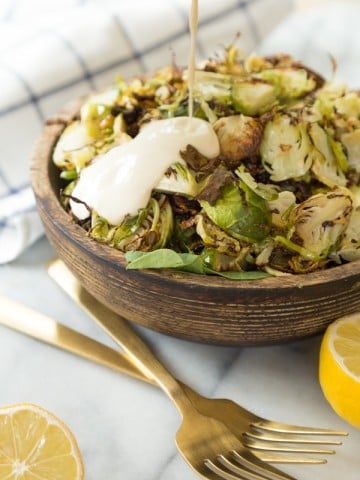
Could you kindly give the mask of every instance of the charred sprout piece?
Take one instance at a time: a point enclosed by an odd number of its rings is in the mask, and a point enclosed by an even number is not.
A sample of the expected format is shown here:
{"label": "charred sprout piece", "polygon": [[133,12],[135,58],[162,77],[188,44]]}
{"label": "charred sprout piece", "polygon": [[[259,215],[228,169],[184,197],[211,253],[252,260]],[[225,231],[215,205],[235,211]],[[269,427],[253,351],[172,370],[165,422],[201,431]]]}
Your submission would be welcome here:
{"label": "charred sprout piece", "polygon": [[197,194],[199,188],[194,176],[189,169],[184,163],[177,162],[168,169],[163,176],[157,186],[155,190],[167,193],[180,194],[191,197],[195,197]]}
{"label": "charred sprout piece", "polygon": [[60,138],[55,147],[53,154],[53,160],[56,166],[64,170],[73,170],[80,171],[96,154],[96,150],[93,138],[89,136],[85,128],[80,121],[74,121],[65,128]]}
{"label": "charred sprout piece", "polygon": [[320,117],[324,118],[327,121],[337,121],[340,117],[338,118],[336,103],[338,103],[338,107],[341,109],[342,98],[346,95],[348,91],[348,87],[344,83],[332,82],[328,82],[321,89],[316,92],[315,97],[315,101],[313,106],[314,110],[320,114]]}
{"label": "charred sprout piece", "polygon": [[270,174],[270,179],[275,182],[280,182],[289,179],[298,179],[306,174],[312,166],[314,154],[314,148],[307,132],[307,124],[301,121],[297,121],[287,114],[282,114],[278,113],[265,126],[263,137],[260,147],[260,152],[263,166]]}
{"label": "charred sprout piece", "polygon": [[272,184],[267,184],[257,183],[249,172],[246,171],[244,165],[240,165],[235,172],[236,174],[247,187],[249,189],[253,191],[253,193],[265,200],[269,201],[277,199],[279,194],[279,189],[276,185]]}
{"label": "charred sprout piece", "polygon": [[233,183],[235,178],[232,172],[227,169],[222,165],[221,165],[216,168],[214,172],[207,176],[201,183],[199,192],[197,196],[197,200],[203,200],[207,201],[210,205],[214,205],[218,198],[222,197],[222,188],[225,186]]}
{"label": "charred sprout piece", "polygon": [[197,70],[195,74],[194,97],[203,100],[208,101],[215,99],[221,104],[228,105],[231,100],[231,89],[232,80],[230,75],[206,71]]}
{"label": "charred sprout piece", "polygon": [[341,238],[348,226],[353,208],[352,194],[345,188],[338,188],[328,192],[314,195],[295,207],[290,214],[289,219],[289,224],[292,225],[292,234],[288,242],[284,241],[284,243],[291,251],[292,249],[308,260],[319,261],[327,257],[330,252],[335,251]]}
{"label": "charred sprout piece", "polygon": [[262,123],[257,119],[243,115],[234,115],[218,119],[214,124],[214,128],[219,140],[221,154],[230,168],[236,168],[244,158],[257,154],[262,137],[263,129]]}
{"label": "charred sprout piece", "polygon": [[341,141],[346,150],[347,154],[348,163],[349,167],[353,168],[356,172],[360,172],[360,127],[350,132],[345,133],[341,135]]}
{"label": "charred sprout piece", "polygon": [[146,209],[142,209],[136,217],[126,217],[120,226],[112,226],[104,219],[93,212],[92,217],[92,226],[89,232],[90,236],[98,241],[107,243],[116,248],[122,251],[136,250],[149,251],[164,247],[172,233],[173,225],[173,217],[171,208],[169,203],[165,196],[161,196],[157,199],[152,197]]}
{"label": "charred sprout piece", "polygon": [[202,252],[201,256],[203,260],[206,267],[216,272],[226,272],[230,271],[235,272],[242,271],[246,271],[248,267],[248,253],[251,247],[243,247],[238,254],[234,255],[229,255],[229,253],[222,253],[220,249],[212,248],[207,248]]}
{"label": "charred sprout piece", "polygon": [[304,96],[316,88],[316,83],[307,70],[300,68],[293,68],[289,67],[287,68],[280,68],[266,69],[256,74],[256,78],[260,79],[267,82],[274,87],[276,97],[280,103],[287,102],[293,99],[296,99]]}
{"label": "charred sprout piece", "polygon": [[312,156],[313,160],[312,170],[319,181],[331,188],[338,186],[345,186],[347,181],[346,180],[345,173],[347,169],[347,160],[340,144],[331,138],[321,126],[317,123],[312,123],[309,127],[310,136],[316,150]]}
{"label": "charred sprout piece", "polygon": [[360,96],[359,92],[347,91],[345,94],[338,97],[334,101],[334,106],[337,113],[344,118],[348,120],[356,121],[356,120],[360,121]]}
{"label": "charred sprout piece", "polygon": [[196,216],[196,231],[202,240],[204,245],[208,248],[215,250],[219,253],[230,256],[238,256],[242,250],[242,245],[238,240],[229,235],[211,220],[206,214],[203,213]]}
{"label": "charred sprout piece", "polygon": [[221,73],[222,74],[241,75],[245,72],[242,63],[242,57],[241,53],[237,47],[233,44],[225,48],[224,56],[219,56],[208,59],[204,65],[203,70],[211,72]]}
{"label": "charred sprout piece", "polygon": [[232,102],[237,112],[239,112],[249,116],[257,116],[269,111],[278,104],[275,86],[265,81],[251,78],[249,79],[243,79],[235,82],[232,88]]}
{"label": "charred sprout piece", "polygon": [[91,95],[81,108],[80,112],[81,122],[85,129],[87,134],[92,138],[96,138],[102,135],[106,128],[111,128],[113,124],[114,118],[111,114],[111,109],[118,95],[118,91],[116,88],[112,88],[95,95]]}
{"label": "charred sprout piece", "polygon": [[126,134],[122,115],[114,116],[111,112],[113,108],[112,104],[115,100],[118,94],[117,89],[109,89],[100,94],[90,96],[86,103],[81,108],[81,116],[80,120],[75,120],[66,127],[55,147],[53,155],[53,161],[60,168],[64,170],[74,170],[78,173],[91,161],[98,155],[104,153],[115,146],[128,141],[132,138]]}
{"label": "charred sprout piece", "polygon": [[349,262],[360,259],[360,208],[358,208],[352,212],[349,223],[346,229],[342,240],[338,250],[331,255],[331,258],[337,262],[337,263],[341,263],[341,259]]}
{"label": "charred sprout piece", "polygon": [[222,195],[213,206],[204,200],[200,202],[204,211],[211,220],[221,229],[235,238],[247,242],[256,242],[262,240],[269,234],[270,228],[270,214],[263,199],[255,194],[243,184],[242,189],[233,184],[225,186],[222,190]]}
{"label": "charred sprout piece", "polygon": [[180,155],[190,170],[191,169],[193,171],[197,179],[201,178],[205,175],[212,172],[218,166],[220,162],[219,158],[212,158],[210,159],[203,155],[192,145],[188,144],[184,150],[180,151]]}
{"label": "charred sprout piece", "polygon": [[281,229],[286,228],[288,224],[289,215],[296,204],[296,198],[293,192],[285,190],[279,192],[277,198],[268,201],[267,204],[269,209],[271,213],[272,225]]}

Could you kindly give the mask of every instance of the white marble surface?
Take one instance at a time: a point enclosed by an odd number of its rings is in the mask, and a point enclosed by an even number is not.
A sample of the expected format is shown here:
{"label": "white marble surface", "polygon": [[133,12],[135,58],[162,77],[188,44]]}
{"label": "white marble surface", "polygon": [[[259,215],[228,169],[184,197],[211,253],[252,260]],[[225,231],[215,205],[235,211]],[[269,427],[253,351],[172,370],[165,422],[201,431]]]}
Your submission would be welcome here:
{"label": "white marble surface", "polygon": [[[38,404],[52,411],[69,425],[77,438],[84,460],[87,480],[194,480],[198,478],[183,461],[177,451],[174,439],[180,420],[176,409],[162,392],[153,387],[43,344],[0,326],[0,405],[26,401]],[[345,429],[349,432],[341,447],[336,447],[337,455],[329,456],[327,465],[280,467],[300,480],[339,480],[342,476],[348,480],[360,480],[360,431],[351,427],[335,415],[323,396],[319,386],[317,372],[320,337],[286,345],[249,348],[232,348],[201,345],[183,341],[138,328],[151,345],[153,350],[177,376],[206,395],[230,398],[266,417],[293,423]],[[108,344],[113,345],[101,330],[86,317],[47,276],[44,263],[54,254],[46,239],[42,239],[16,261],[0,268],[0,294],[20,301]]]}

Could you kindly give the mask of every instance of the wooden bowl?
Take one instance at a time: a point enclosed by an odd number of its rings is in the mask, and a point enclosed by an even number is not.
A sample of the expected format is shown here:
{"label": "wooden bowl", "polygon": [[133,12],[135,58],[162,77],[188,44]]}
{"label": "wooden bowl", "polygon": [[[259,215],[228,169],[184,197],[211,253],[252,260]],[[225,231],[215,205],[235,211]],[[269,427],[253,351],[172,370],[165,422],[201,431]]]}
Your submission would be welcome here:
{"label": "wooden bowl", "polygon": [[100,244],[88,237],[83,229],[74,223],[59,202],[60,179],[59,172],[51,160],[53,148],[68,119],[73,117],[79,109],[76,105],[47,123],[34,149],[31,172],[31,179],[39,214],[43,222],[48,239],[59,256],[91,294],[108,307],[129,320],[162,333],[190,340],[221,345],[256,345],[286,342],[314,335],[323,331],[328,324],[338,317],[360,309],[360,260],[315,273],[248,281],[233,281],[218,277],[175,272],[170,270],[127,270],[123,253],[108,246]]}

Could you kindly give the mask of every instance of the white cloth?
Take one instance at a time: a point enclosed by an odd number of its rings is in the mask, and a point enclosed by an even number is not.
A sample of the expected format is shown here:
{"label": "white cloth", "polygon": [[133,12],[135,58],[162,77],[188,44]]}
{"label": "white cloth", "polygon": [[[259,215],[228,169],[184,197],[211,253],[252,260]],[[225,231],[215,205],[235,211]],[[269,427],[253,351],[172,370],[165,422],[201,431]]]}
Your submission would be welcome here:
{"label": "white cloth", "polygon": [[[174,55],[178,65],[186,65],[189,50],[188,15],[191,0],[132,0],[128,2],[119,0],[63,0],[59,2],[44,0],[3,0],[0,6],[0,263],[10,262],[43,233],[29,182],[29,170],[32,147],[46,119],[61,109],[64,104],[94,89],[111,84],[119,73],[126,78],[170,63]],[[333,55],[341,54],[340,69],[353,76],[354,82],[360,85],[358,70],[348,61],[360,56],[360,37],[355,25],[360,13],[356,6],[353,11],[342,11],[340,26],[337,15],[331,17],[331,10],[310,12],[303,25],[297,16],[286,17],[292,12],[293,0],[199,0],[199,32],[197,40],[197,61],[207,58],[232,42],[239,31],[241,36],[237,43],[241,49],[248,53],[257,49],[264,50],[270,46],[273,51],[295,49],[306,61],[309,57],[316,65],[318,52],[324,59],[335,44]],[[341,46],[335,42],[333,35],[340,35]],[[313,50],[312,42],[317,40],[318,51]],[[354,47],[347,50],[346,42]],[[351,31],[347,25],[354,25]]]}

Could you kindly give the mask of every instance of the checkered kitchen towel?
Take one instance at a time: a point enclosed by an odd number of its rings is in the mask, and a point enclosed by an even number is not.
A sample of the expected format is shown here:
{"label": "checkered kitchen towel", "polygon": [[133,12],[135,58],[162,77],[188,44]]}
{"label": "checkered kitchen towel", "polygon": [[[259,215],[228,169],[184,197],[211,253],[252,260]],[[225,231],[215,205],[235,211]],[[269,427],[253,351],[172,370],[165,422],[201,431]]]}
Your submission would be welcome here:
{"label": "checkered kitchen towel", "polygon": [[[1,0],[0,5],[0,264],[14,259],[43,233],[29,183],[29,165],[32,146],[46,119],[71,100],[92,90],[112,83],[118,73],[126,78],[168,64],[174,55],[178,64],[186,64],[189,46],[188,25],[188,12],[191,0],[58,0]],[[197,47],[198,61],[209,56],[233,41],[237,33],[242,33],[238,45],[246,52],[251,52],[261,44],[266,48],[265,38],[282,22],[284,32],[280,30],[280,38],[270,36],[275,51],[287,49],[287,36],[293,35],[296,22],[286,29],[286,18],[292,9],[292,0],[199,0],[200,15]],[[300,44],[304,39],[309,43],[309,32],[300,31]],[[318,24],[316,32],[322,31]],[[296,41],[292,45],[296,51]],[[359,18],[359,12],[354,17]]]}

